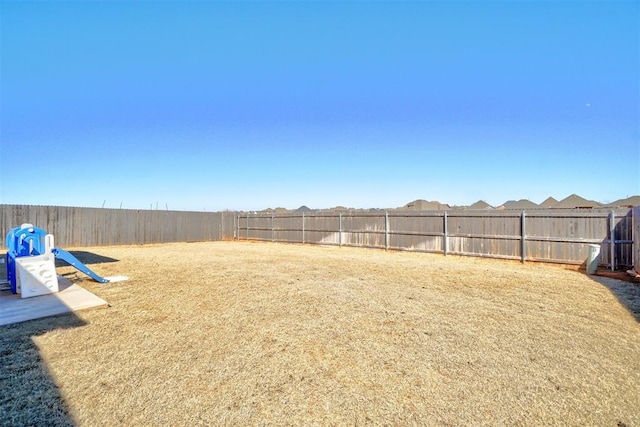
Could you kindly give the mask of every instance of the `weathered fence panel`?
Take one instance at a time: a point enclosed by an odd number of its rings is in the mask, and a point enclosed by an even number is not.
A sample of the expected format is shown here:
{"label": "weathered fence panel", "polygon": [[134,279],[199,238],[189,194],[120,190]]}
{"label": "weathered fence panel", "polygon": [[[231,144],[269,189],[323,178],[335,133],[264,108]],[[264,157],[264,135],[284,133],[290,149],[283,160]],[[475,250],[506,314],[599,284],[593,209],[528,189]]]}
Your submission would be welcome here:
{"label": "weathered fence panel", "polygon": [[483,212],[462,211],[460,212],[449,212],[447,216],[447,232],[448,242],[447,252],[451,254],[477,256],[489,256],[498,258],[517,259],[522,259],[521,246],[521,228],[522,216],[520,212]]}
{"label": "weathered fence panel", "polygon": [[76,247],[197,241],[213,241],[233,238],[235,229],[235,213],[227,212],[218,212],[214,213],[200,212],[165,211],[87,208],[48,206],[0,205],[0,229],[5,236],[9,229],[28,222],[46,230],[55,236],[56,245],[63,247]]}
{"label": "weathered fence panel", "polygon": [[376,248],[385,248],[385,217],[375,214],[352,214],[342,216],[342,224],[343,230],[342,245]]}
{"label": "weathered fence panel", "polygon": [[[443,217],[439,214],[421,214],[419,217],[415,216],[392,212],[388,213],[389,237],[389,248],[403,250],[412,250],[430,252],[438,252],[443,251]],[[407,218],[415,218],[413,221]]]}
{"label": "weathered fence panel", "polygon": [[274,241],[281,242],[303,242],[304,236],[303,218],[300,214],[296,216],[288,216],[276,217],[274,220],[275,233],[274,237]]}
{"label": "weathered fence panel", "polygon": [[614,268],[618,266],[631,266],[634,262],[634,231],[632,211],[628,209],[594,209],[590,210],[534,210],[525,212],[513,211],[451,211],[385,212],[361,213],[357,212],[297,213],[283,215],[239,214],[236,221],[239,226],[237,236],[241,239],[249,239],[338,245],[418,251],[473,256],[575,264],[583,264],[587,258],[590,244],[597,244],[601,246],[600,264]]}

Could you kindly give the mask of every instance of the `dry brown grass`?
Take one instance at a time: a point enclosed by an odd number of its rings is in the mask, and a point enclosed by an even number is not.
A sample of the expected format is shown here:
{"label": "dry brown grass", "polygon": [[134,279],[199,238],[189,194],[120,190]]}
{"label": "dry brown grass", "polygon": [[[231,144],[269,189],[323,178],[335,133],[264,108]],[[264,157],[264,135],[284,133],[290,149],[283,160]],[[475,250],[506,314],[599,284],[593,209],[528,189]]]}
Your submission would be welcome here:
{"label": "dry brown grass", "polygon": [[[639,286],[604,278],[593,278],[564,268],[482,259],[333,247],[221,242],[81,249],[121,260],[92,266],[102,275],[130,275],[131,281],[102,286],[62,269],[75,281],[109,302],[112,307],[5,327],[0,333],[1,343],[22,342],[22,346],[1,349],[10,373],[2,381],[26,396],[38,389],[42,397],[20,406],[10,402],[6,388],[0,394],[0,407],[8,408],[10,424],[48,419],[63,425],[65,420],[81,425],[565,425],[640,425],[640,323],[629,310],[640,306]],[[20,352],[32,353],[26,357],[28,369],[19,370]]]}

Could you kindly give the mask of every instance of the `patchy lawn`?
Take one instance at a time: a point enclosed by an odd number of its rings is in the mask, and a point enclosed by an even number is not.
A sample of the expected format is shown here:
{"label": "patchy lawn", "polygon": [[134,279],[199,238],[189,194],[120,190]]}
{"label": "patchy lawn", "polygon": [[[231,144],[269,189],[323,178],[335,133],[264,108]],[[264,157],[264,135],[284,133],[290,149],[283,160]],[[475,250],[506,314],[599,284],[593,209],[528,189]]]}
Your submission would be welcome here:
{"label": "patchy lawn", "polygon": [[146,425],[575,425],[640,425],[640,286],[585,274],[558,266],[404,252],[263,243],[219,242],[141,246],[83,248],[91,267],[100,275],[129,275],[130,281],[99,285],[67,266],[57,271],[109,302],[112,306],[0,328],[0,410],[7,424]]}

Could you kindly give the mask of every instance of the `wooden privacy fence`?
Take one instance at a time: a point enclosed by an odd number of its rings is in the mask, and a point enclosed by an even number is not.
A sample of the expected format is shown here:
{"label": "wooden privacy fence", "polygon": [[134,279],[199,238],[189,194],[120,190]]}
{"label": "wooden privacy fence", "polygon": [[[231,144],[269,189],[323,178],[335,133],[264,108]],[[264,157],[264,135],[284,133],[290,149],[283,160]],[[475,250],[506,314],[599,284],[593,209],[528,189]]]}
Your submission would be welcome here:
{"label": "wooden privacy fence", "polygon": [[476,211],[384,211],[371,213],[337,212],[324,213],[308,212],[285,214],[237,214],[235,235],[238,239],[351,246],[418,251],[448,254],[573,264],[583,264],[589,255],[589,245],[600,245],[600,264],[614,269],[618,266],[632,267],[634,260],[632,209],[593,210]]}
{"label": "wooden privacy fence", "polygon": [[193,212],[149,210],[108,209],[48,206],[0,205],[0,228],[3,240],[9,230],[24,223],[30,223],[54,235],[57,247],[79,247],[109,245],[141,244],[175,242],[204,241],[213,241],[233,238],[235,213],[231,212]]}
{"label": "wooden privacy fence", "polygon": [[591,243],[600,245],[600,264],[611,268],[640,266],[640,206],[632,209],[497,211],[433,211],[319,212],[276,214],[253,214],[230,212],[197,212],[87,208],[48,206],[0,205],[0,228],[3,240],[9,229],[29,222],[54,234],[58,246],[67,247],[221,240],[230,239],[354,246],[500,258],[575,264],[585,263]]}

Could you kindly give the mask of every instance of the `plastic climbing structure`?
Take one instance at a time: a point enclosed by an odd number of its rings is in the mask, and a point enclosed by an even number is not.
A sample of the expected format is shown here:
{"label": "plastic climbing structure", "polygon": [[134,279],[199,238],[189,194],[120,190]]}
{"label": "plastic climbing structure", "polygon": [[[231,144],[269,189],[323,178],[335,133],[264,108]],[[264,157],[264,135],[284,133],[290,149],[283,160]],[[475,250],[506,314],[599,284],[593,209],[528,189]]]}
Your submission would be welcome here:
{"label": "plastic climbing structure", "polygon": [[[111,278],[99,276],[69,252],[54,246],[54,237],[41,228],[35,227],[31,224],[22,224],[21,226],[11,229],[8,233],[6,239],[7,252],[6,257],[7,280],[10,285],[12,293],[24,293],[26,286],[20,286],[21,281],[29,282],[29,280],[38,282],[36,288],[41,290],[31,291],[38,294],[57,292],[57,279],[54,259],[60,259],[100,283],[109,283]],[[21,280],[20,272],[29,279]]]}

